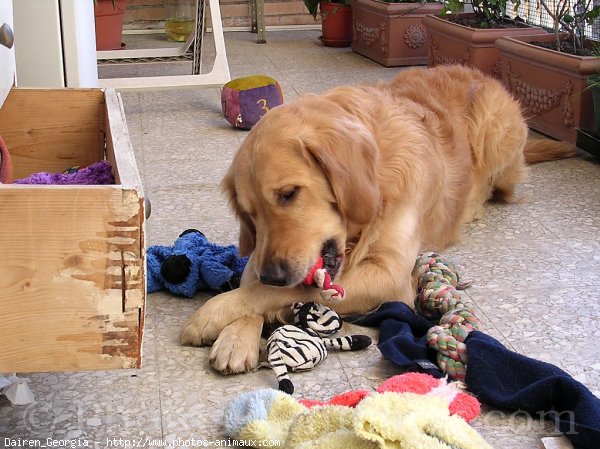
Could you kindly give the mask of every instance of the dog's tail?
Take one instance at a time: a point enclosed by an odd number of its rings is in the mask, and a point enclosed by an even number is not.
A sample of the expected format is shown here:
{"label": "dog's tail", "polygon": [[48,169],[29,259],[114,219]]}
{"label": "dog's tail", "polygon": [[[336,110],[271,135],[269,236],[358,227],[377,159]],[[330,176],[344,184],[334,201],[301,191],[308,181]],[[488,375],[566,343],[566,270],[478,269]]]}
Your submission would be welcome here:
{"label": "dog's tail", "polygon": [[571,157],[575,155],[576,151],[575,147],[571,144],[567,142],[551,140],[552,139],[528,139],[524,149],[524,154],[526,162],[530,164],[554,160]]}

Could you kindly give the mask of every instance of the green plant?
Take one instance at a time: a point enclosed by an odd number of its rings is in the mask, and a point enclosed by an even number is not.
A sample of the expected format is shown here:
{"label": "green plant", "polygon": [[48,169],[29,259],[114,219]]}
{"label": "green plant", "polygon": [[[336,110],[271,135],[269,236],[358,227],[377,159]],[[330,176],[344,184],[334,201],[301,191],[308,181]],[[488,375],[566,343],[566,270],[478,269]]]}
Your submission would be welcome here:
{"label": "green plant", "polygon": [[595,74],[597,75],[592,75],[588,77],[588,85],[586,89],[599,88],[600,88],[600,74]]}
{"label": "green plant", "polygon": [[311,15],[316,19],[319,11],[319,4],[323,1],[330,3],[335,3],[345,5],[349,5],[351,0],[304,0],[304,3],[308,10]]}
{"label": "green plant", "polygon": [[[492,24],[501,21],[507,17],[507,0],[490,0],[486,1],[482,0],[472,0],[472,4],[475,14],[485,19],[483,23],[488,24]],[[513,4],[515,11],[520,5],[520,0],[516,0]]]}
{"label": "green plant", "polygon": [[600,4],[594,5],[593,0],[538,0],[538,4],[546,11],[553,21],[553,29],[556,39],[556,50],[561,52],[561,31],[565,31],[569,34],[573,47],[573,54],[577,54],[578,51],[583,48],[585,37],[584,33],[586,24],[591,25],[600,15]]}
{"label": "green plant", "polygon": [[[316,19],[318,14],[319,4],[324,0],[309,0],[304,0],[305,5],[312,16]],[[380,0],[387,3],[427,3],[442,2],[445,0]],[[347,5],[351,4],[351,0],[325,0],[323,1],[330,3],[336,3],[340,4]],[[457,0],[450,0],[455,1]]]}
{"label": "green plant", "polygon": [[[512,1],[508,0],[472,0],[471,3],[476,20],[479,28],[492,28],[497,24],[505,22],[507,18],[507,5],[509,2],[513,5],[515,10],[520,6],[521,0]],[[442,11],[442,17],[449,13],[456,15],[456,13],[462,11],[464,6],[464,0],[444,0],[444,7]]]}
{"label": "green plant", "polygon": [[597,68],[597,73],[588,77],[588,87],[585,89],[600,88],[600,43],[592,43],[592,51],[593,55],[597,58],[598,63]]}

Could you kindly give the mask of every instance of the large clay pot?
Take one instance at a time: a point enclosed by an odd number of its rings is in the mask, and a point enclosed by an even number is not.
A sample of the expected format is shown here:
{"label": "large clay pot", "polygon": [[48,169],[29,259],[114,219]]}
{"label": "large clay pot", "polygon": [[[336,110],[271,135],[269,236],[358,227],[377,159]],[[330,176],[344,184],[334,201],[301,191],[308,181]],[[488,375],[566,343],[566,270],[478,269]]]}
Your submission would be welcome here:
{"label": "large clay pot", "polygon": [[113,5],[113,0],[98,0],[94,7],[95,15],[96,47],[97,50],[113,50],[122,48],[122,33],[126,0],[115,0]]}
{"label": "large clay pot", "polygon": [[422,22],[424,15],[441,13],[442,7],[441,3],[428,2],[424,3],[391,3],[378,0],[356,0],[352,3],[353,19],[353,34],[352,51],[367,57],[387,67],[417,65],[426,65],[428,61],[429,34]]}
{"label": "large clay pot", "polygon": [[352,41],[352,10],[350,6],[331,2],[320,2],[320,8],[322,23],[322,35],[320,39],[325,46],[338,47],[346,47],[351,45]]}
{"label": "large clay pot", "polygon": [[576,127],[592,131],[594,126],[592,92],[587,87],[587,78],[598,71],[598,58],[593,56],[576,56],[534,45],[530,42],[552,42],[556,39],[552,33],[543,35],[525,36],[499,39],[496,43],[501,52],[502,80],[510,92],[518,99],[525,110],[529,126],[537,131],[555,138],[576,143]]}
{"label": "large clay pot", "polygon": [[[520,23],[515,23],[516,27],[512,28],[494,28],[482,29],[468,27],[437,16],[430,15],[422,19],[430,34],[429,60],[428,64],[430,67],[442,64],[461,64],[477,68],[483,72],[499,79],[501,70],[500,65],[500,53],[494,42],[501,37],[528,35],[545,33],[542,28]],[[466,17],[473,16],[473,13],[459,13],[457,17]]]}

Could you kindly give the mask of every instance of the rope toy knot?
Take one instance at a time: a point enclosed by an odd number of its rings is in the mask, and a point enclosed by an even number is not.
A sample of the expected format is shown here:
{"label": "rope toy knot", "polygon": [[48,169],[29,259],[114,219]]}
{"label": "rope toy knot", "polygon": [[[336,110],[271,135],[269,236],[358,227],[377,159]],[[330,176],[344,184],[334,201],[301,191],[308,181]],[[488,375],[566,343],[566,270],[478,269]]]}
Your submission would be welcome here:
{"label": "rope toy knot", "polygon": [[429,346],[443,354],[457,361],[462,360],[466,362],[466,352],[463,359],[460,351],[456,349],[464,345],[464,341],[471,331],[480,329],[481,324],[480,320],[468,309],[459,309],[448,312],[444,315],[437,326],[432,327],[428,332],[428,340]]}
{"label": "rope toy knot", "polygon": [[427,338],[428,346],[437,351],[437,363],[441,370],[453,378],[461,380],[465,379],[467,364],[467,350],[464,341],[472,330],[478,330],[481,326],[481,322],[474,314],[458,291],[469,286],[471,282],[461,282],[454,264],[446,260],[439,254],[432,252],[419,254],[412,273],[418,276],[417,289],[417,295],[415,299],[415,307],[418,313],[428,319],[439,323],[428,330]]}
{"label": "rope toy knot", "polygon": [[463,290],[469,287],[472,283],[472,281],[461,281],[458,274],[458,269],[453,263],[437,253],[433,252],[424,252],[418,256],[413,269],[413,273],[416,273],[420,280],[423,275],[433,273],[442,277],[458,290]]}
{"label": "rope toy knot", "polygon": [[440,254],[433,252],[426,252],[419,255],[416,261],[415,266],[417,273],[420,277],[427,273],[434,273],[441,276],[445,279],[452,285],[455,287],[459,284],[458,274],[455,266],[449,261],[444,259]]}
{"label": "rope toy knot", "polygon": [[430,272],[424,274],[421,278],[418,284],[418,293],[415,302],[415,306],[419,314],[430,320],[438,320],[445,314],[450,311],[457,309],[462,309],[466,306],[461,296],[455,287],[444,277],[439,274]]}

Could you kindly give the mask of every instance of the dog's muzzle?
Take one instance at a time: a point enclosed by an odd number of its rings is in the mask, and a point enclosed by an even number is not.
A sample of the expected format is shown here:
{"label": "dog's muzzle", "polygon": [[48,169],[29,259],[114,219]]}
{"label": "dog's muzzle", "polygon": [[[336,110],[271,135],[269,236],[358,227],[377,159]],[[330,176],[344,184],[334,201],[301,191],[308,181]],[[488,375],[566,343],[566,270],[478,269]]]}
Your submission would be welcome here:
{"label": "dog's muzzle", "polygon": [[[293,272],[292,268],[286,260],[276,259],[263,267],[259,275],[259,279],[260,283],[267,285],[282,287],[290,286],[296,284],[304,279],[303,276],[298,282],[298,273]],[[321,252],[321,256],[323,260],[323,267],[331,277],[332,281],[335,278],[342,264],[343,255],[338,254],[338,243],[333,239],[329,239],[323,245]]]}
{"label": "dog's muzzle", "polygon": [[259,279],[262,284],[274,286],[287,286],[291,284],[291,276],[288,263],[283,260],[275,260],[270,264],[268,265],[260,272]]}

